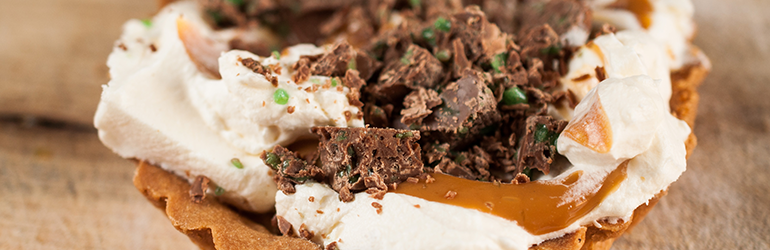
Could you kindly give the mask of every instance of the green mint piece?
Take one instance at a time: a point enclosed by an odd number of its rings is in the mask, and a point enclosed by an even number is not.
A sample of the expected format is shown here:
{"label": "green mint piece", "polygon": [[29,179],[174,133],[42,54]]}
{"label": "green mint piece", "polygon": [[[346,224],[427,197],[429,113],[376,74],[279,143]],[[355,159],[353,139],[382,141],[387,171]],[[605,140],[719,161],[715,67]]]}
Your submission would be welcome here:
{"label": "green mint piece", "polygon": [[413,133],[410,131],[406,131],[408,132],[398,133],[396,134],[395,137],[400,139],[403,138],[408,138],[413,136]]}
{"label": "green mint piece", "polygon": [[278,166],[279,163],[280,165],[280,160],[279,158],[276,154],[272,153],[268,153],[266,154],[267,156],[265,161],[272,169],[277,170]]}
{"label": "green mint piece", "polygon": [[421,0],[409,0],[409,2],[412,8],[416,9],[420,7],[421,5]]}
{"label": "green mint piece", "polygon": [[529,167],[525,167],[522,172],[522,174],[524,174],[530,178],[532,177],[532,172],[530,168]]}
{"label": "green mint piece", "polygon": [[534,134],[534,138],[536,142],[543,142],[549,139],[549,132],[545,124],[537,124],[536,127]]}
{"label": "green mint piece", "polygon": [[233,158],[232,157],[231,162],[235,167],[239,169],[243,169],[244,167],[241,161],[237,158]]}
{"label": "green mint piece", "polygon": [[229,2],[231,4],[238,6],[242,5],[244,2],[244,0],[227,0],[227,2]]}
{"label": "green mint piece", "polygon": [[288,160],[284,160],[282,163],[282,169],[285,169],[289,167],[291,163],[291,161],[287,159]]}
{"label": "green mint piece", "polygon": [[274,58],[275,56],[275,59],[280,60],[281,55],[278,51],[274,50],[275,51],[271,51],[273,52],[271,53]]}
{"label": "green mint piece", "polygon": [[225,189],[221,188],[223,187],[217,186],[214,193],[215,193],[216,196],[220,196],[224,194],[225,193]]}
{"label": "green mint piece", "polygon": [[429,27],[430,28],[425,28],[421,33],[423,38],[432,46],[436,46],[436,40],[435,33],[433,29]]}
{"label": "green mint piece", "polygon": [[506,105],[510,105],[526,103],[528,102],[527,99],[525,92],[516,86],[513,86],[513,87],[506,90],[503,94],[503,98],[502,102]]}
{"label": "green mint piece", "polygon": [[506,53],[501,53],[496,55],[492,58],[491,65],[494,70],[495,73],[502,73],[502,71],[500,69],[500,68],[505,66],[506,64],[506,57],[507,57]]}
{"label": "green mint piece", "polygon": [[151,19],[142,19],[141,21],[144,26],[148,28],[152,27],[153,23]]}
{"label": "green mint piece", "polygon": [[309,80],[311,81],[311,82],[317,85],[321,85],[323,83],[317,78],[313,78]]}
{"label": "green mint piece", "polygon": [[438,17],[434,24],[435,29],[445,32],[449,32],[451,28],[451,22],[446,19],[442,17]]}
{"label": "green mint piece", "polygon": [[[346,136],[346,131],[343,130],[342,132],[341,130],[336,139],[338,141],[342,141],[348,139],[347,134]],[[350,152],[350,150],[352,149],[348,148],[348,152]]]}
{"label": "green mint piece", "polygon": [[460,154],[454,159],[454,162],[460,164],[465,160],[466,160],[466,157],[464,155]]}
{"label": "green mint piece", "polygon": [[357,174],[348,178],[348,182],[351,184],[357,183],[356,182],[359,180],[360,176],[361,175]]}
{"label": "green mint piece", "polygon": [[337,78],[335,77],[336,78],[332,78],[331,81],[331,86],[334,87],[338,86],[338,82],[339,82]]}
{"label": "green mint piece", "polygon": [[350,69],[356,70],[357,68],[357,63],[355,59],[356,58],[352,58],[348,63],[347,68]]}
{"label": "green mint piece", "polygon": [[436,52],[436,58],[440,61],[445,62],[449,60],[450,58],[448,51],[444,50],[443,50]]}
{"label": "green mint piece", "polygon": [[273,95],[274,100],[277,104],[284,105],[288,103],[289,99],[289,94],[284,90],[280,88],[277,88]]}
{"label": "green mint piece", "polygon": [[558,45],[553,45],[546,48],[540,49],[540,53],[542,54],[549,55],[558,55],[561,49]]}
{"label": "green mint piece", "polygon": [[411,64],[410,58],[411,58],[413,53],[412,49],[408,49],[410,50],[407,50],[405,54],[404,54],[400,60],[402,64],[409,65]]}

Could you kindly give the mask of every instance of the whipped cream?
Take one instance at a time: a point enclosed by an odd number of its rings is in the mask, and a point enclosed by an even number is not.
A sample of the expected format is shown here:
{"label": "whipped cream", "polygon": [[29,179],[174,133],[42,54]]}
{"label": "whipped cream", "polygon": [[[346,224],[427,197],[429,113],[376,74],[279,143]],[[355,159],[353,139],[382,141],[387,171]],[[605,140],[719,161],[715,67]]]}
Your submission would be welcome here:
{"label": "whipped cream", "polygon": [[643,31],[649,34],[664,47],[664,51],[671,60],[670,68],[674,70],[679,69],[696,59],[691,47],[690,43],[695,33],[696,28],[693,20],[694,8],[690,0],[645,0],[652,6],[652,11],[649,16],[650,20],[650,26],[645,28],[634,13],[629,10],[610,7],[618,0],[589,0],[589,5],[593,11],[594,24],[599,25],[605,23],[609,23],[621,30],[636,30]]}
{"label": "whipped cream", "polygon": [[[691,131],[688,125],[670,114],[667,103],[671,93],[661,93],[660,88],[668,78],[668,74],[651,76],[660,72],[655,67],[668,71],[664,59],[655,58],[656,51],[647,51],[660,47],[646,39],[644,34],[627,32],[616,36],[612,34],[602,36],[592,41],[604,52],[592,60],[606,67],[609,78],[589,89],[574,112],[574,117],[565,130],[578,126],[597,104],[602,109],[603,123],[588,121],[589,127],[607,129],[609,138],[598,138],[588,128],[589,140],[609,141],[606,150],[598,150],[582,141],[577,141],[562,133],[557,142],[560,153],[566,156],[573,166],[553,178],[561,179],[580,170],[584,173],[573,190],[562,197],[565,201],[580,199],[587,193],[595,191],[607,175],[618,167],[620,163],[627,161],[626,179],[596,208],[564,229],[542,235],[533,235],[514,222],[475,210],[426,200],[404,194],[388,193],[380,200],[374,199],[365,193],[358,193],[353,202],[340,202],[337,193],[324,184],[310,182],[296,186],[297,192],[289,195],[278,192],[276,196],[276,213],[291,223],[296,230],[302,226],[315,234],[313,241],[325,245],[335,242],[340,249],[527,249],[531,246],[574,231],[585,225],[596,225],[601,220],[629,220],[637,207],[647,202],[658,193],[664,190],[684,172],[686,166],[684,142]],[[374,205],[381,205],[381,213]]]}
{"label": "whipped cream", "polygon": [[[664,55],[663,48],[646,33],[639,31],[622,31],[615,34],[608,34],[600,36],[585,45],[579,47],[569,62],[569,72],[560,79],[561,85],[564,90],[569,90],[579,102],[585,97],[589,91],[596,87],[599,83],[596,71],[596,67],[602,67],[608,76],[619,78],[638,75],[648,75],[655,81],[656,89],[664,100],[670,99],[672,92],[669,64],[671,60]],[[552,106],[550,112],[553,116],[569,119],[573,116],[574,111],[563,105],[559,110]],[[664,102],[665,108],[669,107],[668,102]]]}
{"label": "whipped cream", "polygon": [[[138,20],[131,20],[124,25],[124,32],[108,60],[112,80],[104,87],[94,122],[103,143],[122,157],[144,160],[191,180],[200,175],[207,176],[216,185],[227,191],[221,197],[227,202],[245,210],[263,212],[273,209],[276,188],[269,169],[257,155],[278,144],[286,145],[299,138],[310,135],[309,128],[313,126],[364,126],[361,119],[346,120],[344,112],[359,113],[358,107],[350,106],[346,97],[349,90],[345,87],[323,88],[310,92],[303,90],[313,85],[329,81],[329,77],[311,76],[308,81],[296,83],[291,80],[291,66],[302,55],[323,54],[329,48],[319,48],[312,45],[300,45],[290,48],[279,58],[263,58],[245,51],[228,51],[217,58],[221,79],[212,79],[198,69],[188,54],[177,30],[177,21],[181,18],[203,36],[220,46],[238,33],[234,30],[214,31],[205,23],[195,2],[175,2],[162,9],[149,27]],[[281,66],[277,87],[272,86],[264,76],[244,67],[240,59],[251,58],[265,65]],[[288,102],[282,106],[274,101],[273,94],[279,87],[288,93]],[[244,169],[236,168],[230,161],[238,157]]]}

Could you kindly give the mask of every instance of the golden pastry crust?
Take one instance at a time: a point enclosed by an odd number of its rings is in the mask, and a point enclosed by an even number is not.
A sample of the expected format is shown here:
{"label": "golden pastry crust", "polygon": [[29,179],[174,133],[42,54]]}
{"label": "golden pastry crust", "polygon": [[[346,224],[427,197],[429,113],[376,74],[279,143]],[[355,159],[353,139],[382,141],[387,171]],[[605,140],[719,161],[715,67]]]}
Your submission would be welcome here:
{"label": "golden pastry crust", "polygon": [[139,161],[133,182],[139,191],[154,205],[164,211],[176,229],[185,234],[197,245],[202,249],[284,249],[289,250],[312,249],[320,249],[316,244],[302,239],[273,235],[263,226],[254,222],[217,201],[211,196],[207,197],[200,203],[194,203],[189,195],[190,186],[188,182],[177,176],[160,168]]}

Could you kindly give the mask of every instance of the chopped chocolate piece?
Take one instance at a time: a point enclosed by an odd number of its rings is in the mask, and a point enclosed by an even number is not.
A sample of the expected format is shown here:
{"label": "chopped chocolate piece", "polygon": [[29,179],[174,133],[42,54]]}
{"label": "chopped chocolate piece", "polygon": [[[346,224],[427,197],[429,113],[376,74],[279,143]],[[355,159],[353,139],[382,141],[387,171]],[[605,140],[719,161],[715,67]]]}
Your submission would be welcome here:
{"label": "chopped chocolate piece", "polygon": [[603,80],[607,79],[607,74],[605,68],[600,66],[595,67],[596,77],[599,82],[605,81]]}
{"label": "chopped chocolate piece", "polygon": [[356,70],[350,69],[348,69],[345,74],[344,80],[343,83],[346,87],[353,89],[362,89],[366,84],[365,80],[363,80],[360,76],[360,72]]}
{"label": "chopped chocolate piece", "polygon": [[301,57],[293,66],[292,64],[292,70],[294,70],[294,75],[292,75],[292,79],[295,83],[300,84],[308,80],[311,74],[310,67],[311,62],[309,58],[305,57]]}
{"label": "chopped chocolate piece", "polygon": [[431,109],[443,103],[437,92],[432,89],[418,88],[417,90],[413,91],[405,97],[404,103],[405,109],[400,110],[402,115],[401,122],[405,124],[412,124],[414,123],[421,124],[422,119],[434,112]]}
{"label": "chopped chocolate piece", "polygon": [[275,218],[278,228],[282,235],[287,236],[291,236],[293,235],[292,224],[287,220],[281,216],[277,215],[276,214]]}
{"label": "chopped chocolate piece", "polygon": [[298,231],[299,232],[299,236],[304,239],[310,240],[314,237],[314,233],[312,231],[308,230],[306,225],[303,223],[300,227]]}
{"label": "chopped chocolate piece", "polygon": [[208,185],[210,181],[211,180],[204,176],[197,176],[194,180],[194,181],[189,192],[192,199],[194,203],[200,203],[204,200],[206,196],[206,192],[208,188]]}
{"label": "chopped chocolate piece", "polygon": [[361,77],[365,80],[369,80],[374,74],[382,68],[383,64],[372,57],[367,53],[357,50],[357,53],[354,62],[355,69],[359,72]]}
{"label": "chopped chocolate piece", "polygon": [[270,49],[271,45],[275,46],[278,44],[271,44],[264,41],[247,41],[239,37],[236,37],[229,41],[228,44],[231,49],[238,50],[243,50],[248,51],[260,56],[269,56],[272,51]]}
{"label": "chopped chocolate piece", "polygon": [[208,15],[209,20],[215,25],[215,28],[225,28],[238,25],[241,26],[247,24],[247,18],[246,14],[240,11],[237,5],[233,4],[228,1],[222,0],[201,0],[197,2],[201,5],[200,6]]}
{"label": "chopped chocolate piece", "polygon": [[452,41],[453,56],[454,54],[453,61],[454,63],[452,68],[453,76],[457,78],[462,77],[462,73],[471,68],[471,64],[465,54],[465,48],[461,39],[456,39]]}
{"label": "chopped chocolate piece", "polygon": [[557,152],[556,141],[559,135],[566,126],[567,121],[557,120],[549,116],[529,116],[526,121],[526,131],[518,155],[518,172],[523,172],[525,168],[532,169],[537,169],[546,174],[549,174],[550,164],[554,162],[552,161]]}
{"label": "chopped chocolate piece", "polygon": [[255,73],[263,75],[274,87],[278,87],[277,81],[277,77],[273,75],[268,67],[266,67],[259,62],[251,58],[244,58],[246,59],[241,59],[241,63],[246,67],[250,69]]}
{"label": "chopped chocolate piece", "polygon": [[412,89],[416,89],[421,87],[428,88],[432,88],[440,81],[443,69],[441,62],[437,59],[427,50],[416,45],[411,44],[399,60],[388,61],[379,78],[378,83],[367,88],[370,94],[380,99],[391,103],[397,102],[407,94]]}
{"label": "chopped chocolate piece", "polygon": [[356,54],[355,50],[347,42],[343,41],[335,45],[332,51],[324,55],[311,65],[311,71],[313,75],[332,76],[344,76],[349,67],[349,63],[355,58]]}
{"label": "chopped chocolate piece", "polygon": [[390,126],[390,120],[389,118],[394,106],[389,104],[384,107],[380,107],[372,103],[367,103],[364,107],[364,121],[369,125],[375,127],[384,128]]}
{"label": "chopped chocolate piece", "polygon": [[423,120],[423,129],[428,130],[431,138],[444,142],[448,142],[453,148],[461,144],[477,139],[480,130],[487,126],[498,123],[500,119],[500,114],[496,112],[497,102],[492,92],[487,86],[482,74],[472,70],[467,70],[464,77],[455,82],[450,83],[442,89],[440,96],[443,102],[433,113]]}
{"label": "chopped chocolate piece", "polygon": [[322,179],[324,173],[322,169],[312,164],[308,164],[305,160],[299,157],[297,153],[289,151],[289,150],[279,145],[276,145],[272,152],[263,152],[260,157],[265,163],[265,164],[276,172],[273,176],[274,181],[278,184],[278,188],[287,194],[293,193],[295,192],[294,185],[304,183],[310,179]]}
{"label": "chopped chocolate piece", "polygon": [[373,188],[384,191],[388,190],[386,184],[403,182],[409,177],[413,177],[421,173],[423,166],[420,154],[420,146],[416,143],[420,138],[420,131],[370,128],[313,127],[312,131],[320,136],[319,148],[320,152],[320,162],[333,189],[340,193],[340,199],[345,202],[353,200],[352,192]]}
{"label": "chopped chocolate piece", "polygon": [[517,16],[511,13],[516,13],[517,5],[516,1],[504,0],[483,0],[482,3],[478,4],[486,14],[489,21],[496,24],[503,32],[510,33],[514,33],[514,17]]}
{"label": "chopped chocolate piece", "polygon": [[326,244],[325,250],[339,250],[339,247],[337,246],[337,242],[335,241],[336,242],[332,242],[327,245]]}
{"label": "chopped chocolate piece", "polygon": [[592,16],[590,8],[585,1],[565,0],[526,0],[518,10],[517,14],[519,25],[518,35],[523,38],[530,30],[538,27],[544,24],[548,24],[557,34],[562,35],[573,29],[583,30],[587,34],[591,29]]}
{"label": "chopped chocolate piece", "polygon": [[450,147],[448,143],[444,143],[440,144],[430,144],[425,147],[424,154],[424,162],[428,163],[429,165],[436,164],[449,153],[449,147]]}

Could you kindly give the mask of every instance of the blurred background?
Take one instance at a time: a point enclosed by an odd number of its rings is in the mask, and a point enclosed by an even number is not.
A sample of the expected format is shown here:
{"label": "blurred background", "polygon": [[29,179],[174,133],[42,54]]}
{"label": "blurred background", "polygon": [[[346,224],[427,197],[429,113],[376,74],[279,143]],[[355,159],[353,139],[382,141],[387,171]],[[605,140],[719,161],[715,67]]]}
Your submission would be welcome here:
{"label": "blurred background", "polygon": [[[134,163],[116,156],[99,142],[92,120],[101,92],[101,85],[108,82],[106,59],[121,31],[121,26],[127,19],[151,17],[158,7],[157,0],[50,0],[46,1],[2,0],[0,4],[0,229],[0,249],[196,249],[186,237],[175,230],[163,213],[152,206],[132,185]],[[770,0],[694,0],[699,31],[695,43],[712,59],[713,71],[700,88],[701,98],[695,132],[700,142],[689,161],[688,170],[669,190],[668,194],[639,226],[616,242],[613,249],[770,249],[770,90]]]}

